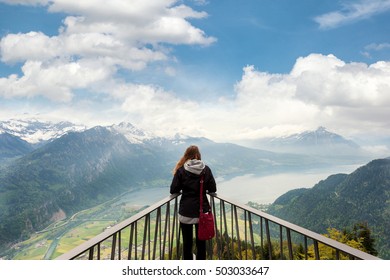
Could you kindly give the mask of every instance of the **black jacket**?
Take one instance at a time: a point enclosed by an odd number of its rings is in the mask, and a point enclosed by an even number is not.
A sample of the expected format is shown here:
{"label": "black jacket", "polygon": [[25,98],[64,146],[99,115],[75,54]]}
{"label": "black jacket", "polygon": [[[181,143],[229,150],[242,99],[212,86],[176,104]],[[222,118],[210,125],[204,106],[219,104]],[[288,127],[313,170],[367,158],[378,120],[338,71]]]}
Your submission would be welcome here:
{"label": "black jacket", "polygon": [[[186,217],[195,218],[199,217],[200,191],[200,181],[201,175],[197,175],[188,171],[181,167],[176,172],[172,181],[170,188],[170,193],[172,194],[182,192],[182,196],[180,201],[179,210],[179,214]],[[203,197],[203,211],[207,212],[209,208],[209,204],[206,195],[206,191],[210,193],[216,192],[216,183],[210,168],[206,165],[204,169],[201,174],[204,174]]]}

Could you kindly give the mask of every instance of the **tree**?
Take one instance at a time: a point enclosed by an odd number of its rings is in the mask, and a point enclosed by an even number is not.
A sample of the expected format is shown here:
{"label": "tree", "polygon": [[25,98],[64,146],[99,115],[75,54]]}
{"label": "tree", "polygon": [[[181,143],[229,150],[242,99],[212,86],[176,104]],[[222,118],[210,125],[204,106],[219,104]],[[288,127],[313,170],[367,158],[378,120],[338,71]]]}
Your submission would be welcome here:
{"label": "tree", "polygon": [[[367,223],[360,222],[355,224],[351,230],[346,228],[341,231],[335,228],[328,228],[327,231],[328,233],[323,235],[332,239],[347,245],[351,247],[365,252],[373,255],[377,255],[377,252],[375,248],[375,239],[371,237],[371,231],[368,227]],[[321,259],[336,259],[336,253],[334,249],[319,242],[319,250]],[[314,259],[314,245],[311,245],[308,249],[308,253],[309,257]],[[348,256],[341,255],[339,259],[348,259]]]}
{"label": "tree", "polygon": [[350,233],[352,238],[357,241],[360,240],[361,243],[363,247],[363,251],[364,251],[372,255],[373,255],[377,256],[378,254],[377,250],[375,248],[375,240],[371,235],[371,231],[368,226],[367,222],[360,222],[358,223],[354,224],[352,232]]}

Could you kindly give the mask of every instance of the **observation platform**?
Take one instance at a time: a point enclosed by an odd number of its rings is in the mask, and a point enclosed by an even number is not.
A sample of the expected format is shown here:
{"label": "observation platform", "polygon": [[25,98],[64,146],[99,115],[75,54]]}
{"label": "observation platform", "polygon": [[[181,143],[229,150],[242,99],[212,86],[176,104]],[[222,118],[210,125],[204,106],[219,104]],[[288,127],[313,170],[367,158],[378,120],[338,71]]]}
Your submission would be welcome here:
{"label": "observation platform", "polygon": [[[215,218],[216,237],[211,240],[207,241],[207,259],[226,260],[308,260],[312,259],[321,260],[325,259],[374,260],[380,260],[376,257],[286,221],[245,205],[240,204],[214,193],[208,195]],[[152,205],[126,220],[107,230],[57,258],[63,260],[83,259],[90,260],[176,260],[181,259],[181,232],[178,219],[178,200],[181,194],[173,194]]]}

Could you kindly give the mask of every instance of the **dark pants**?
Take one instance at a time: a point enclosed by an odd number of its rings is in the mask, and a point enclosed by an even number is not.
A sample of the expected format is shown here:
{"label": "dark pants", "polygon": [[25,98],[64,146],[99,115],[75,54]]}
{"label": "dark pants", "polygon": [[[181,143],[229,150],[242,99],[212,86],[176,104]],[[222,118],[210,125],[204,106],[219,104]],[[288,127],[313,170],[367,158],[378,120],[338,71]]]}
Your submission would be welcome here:
{"label": "dark pants", "polygon": [[[193,260],[193,254],[192,250],[193,244],[193,227],[194,225],[190,224],[186,224],[180,223],[182,233],[183,241],[183,259],[186,260]],[[206,258],[206,241],[200,240],[198,238],[198,224],[195,225],[196,238],[196,259],[199,260],[205,260]]]}

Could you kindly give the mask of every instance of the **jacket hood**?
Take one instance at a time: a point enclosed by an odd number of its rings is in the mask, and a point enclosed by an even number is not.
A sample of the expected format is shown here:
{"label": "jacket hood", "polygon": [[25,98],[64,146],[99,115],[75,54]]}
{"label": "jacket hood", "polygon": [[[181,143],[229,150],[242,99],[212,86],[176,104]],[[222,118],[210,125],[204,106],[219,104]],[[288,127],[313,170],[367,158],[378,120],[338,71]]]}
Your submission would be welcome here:
{"label": "jacket hood", "polygon": [[194,174],[199,175],[200,175],[203,170],[204,170],[205,166],[204,162],[200,160],[194,159],[193,160],[189,160],[185,162],[184,167],[184,169]]}

